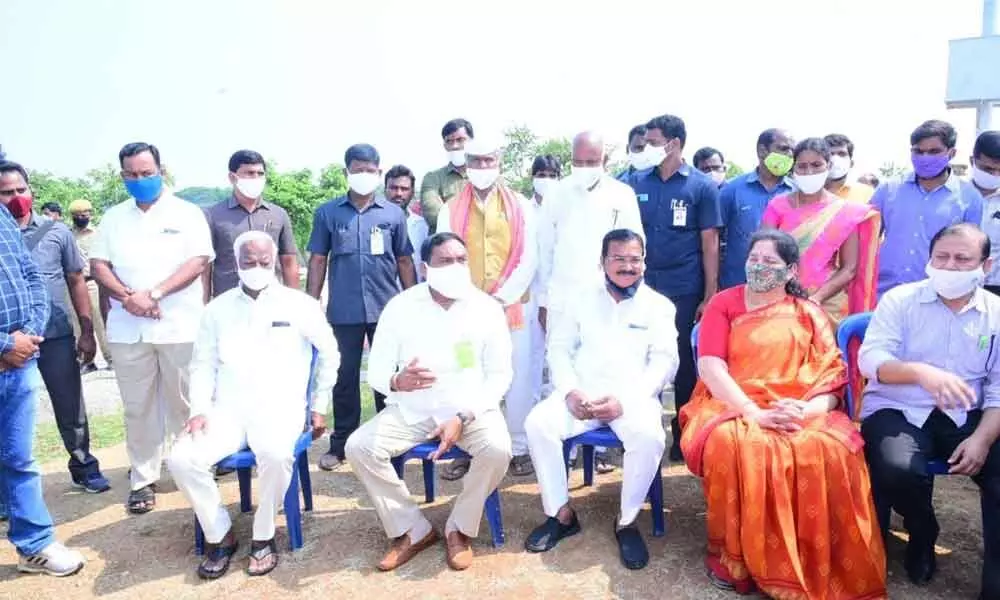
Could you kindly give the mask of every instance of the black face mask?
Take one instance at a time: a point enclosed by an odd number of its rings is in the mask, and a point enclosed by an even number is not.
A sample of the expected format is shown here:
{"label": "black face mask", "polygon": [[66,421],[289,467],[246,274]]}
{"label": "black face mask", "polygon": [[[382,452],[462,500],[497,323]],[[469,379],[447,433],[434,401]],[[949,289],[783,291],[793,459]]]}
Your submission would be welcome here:
{"label": "black face mask", "polygon": [[79,228],[86,228],[89,224],[91,218],[85,217],[73,217],[72,219],[74,224]]}
{"label": "black face mask", "polygon": [[627,287],[621,287],[616,284],[605,274],[606,283],[608,287],[617,292],[627,299],[633,298],[636,294],[643,280],[642,277],[638,279],[631,285]]}

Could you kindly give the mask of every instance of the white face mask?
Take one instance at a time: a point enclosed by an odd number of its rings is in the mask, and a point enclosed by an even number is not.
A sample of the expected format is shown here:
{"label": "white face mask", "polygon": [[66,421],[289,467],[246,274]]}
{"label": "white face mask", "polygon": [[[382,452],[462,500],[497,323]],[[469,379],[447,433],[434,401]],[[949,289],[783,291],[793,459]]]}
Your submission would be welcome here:
{"label": "white face mask", "polygon": [[829,171],[822,171],[824,172],[806,175],[795,174],[793,180],[797,189],[806,194],[812,194],[817,192],[822,189],[828,178]]}
{"label": "white face mask", "polygon": [[666,146],[658,146],[648,145],[643,153],[647,155],[647,160],[648,168],[657,167],[669,156]]}
{"label": "white face mask", "polygon": [[485,169],[475,169],[469,168],[466,172],[470,182],[476,189],[485,190],[489,188],[495,183],[499,176],[499,168]]}
{"label": "white face mask", "polygon": [[726,179],[726,171],[711,171],[708,175],[718,186],[724,183]]}
{"label": "white face mask", "polygon": [[472,283],[470,273],[467,265],[456,263],[441,267],[432,267],[428,264],[426,278],[428,284],[433,290],[450,299],[459,300],[469,297],[476,289]]}
{"label": "white face mask", "polygon": [[1000,189],[1000,176],[989,173],[980,169],[977,165],[973,164],[972,169],[973,181],[979,188],[987,191]]}
{"label": "white face mask", "polygon": [[375,191],[381,180],[379,175],[375,173],[363,172],[358,173],[349,173],[347,177],[347,182],[351,190],[362,196],[366,196]]}
{"label": "white face mask", "polygon": [[558,180],[556,179],[539,177],[535,177],[532,182],[535,193],[539,195],[540,197],[545,198],[554,185]]}
{"label": "white face mask", "polygon": [[256,178],[237,178],[236,185],[237,190],[246,197],[253,199],[259,198],[262,194],[266,185],[266,178],[262,177]]}
{"label": "white face mask", "polygon": [[448,150],[447,152],[449,159],[450,164],[456,167],[463,167],[466,163],[466,155],[464,149],[459,149],[455,150]]}
{"label": "white face mask", "polygon": [[247,269],[238,269],[238,276],[242,284],[247,288],[254,291],[259,291],[265,288],[275,280],[275,273],[273,268],[267,267],[260,266]]}
{"label": "white face mask", "polygon": [[851,167],[851,160],[850,158],[837,155],[833,155],[830,160],[829,179],[838,180],[847,176]]}
{"label": "white face mask", "polygon": [[982,268],[978,267],[970,271],[949,270],[939,269],[927,264],[925,271],[933,288],[938,295],[948,300],[960,298],[969,294],[982,285],[985,278],[985,274]]}
{"label": "white face mask", "polygon": [[651,156],[649,152],[649,146],[648,146],[639,152],[628,152],[628,159],[631,166],[636,170],[644,170],[656,165],[651,164]]}
{"label": "white face mask", "polygon": [[570,177],[576,186],[588,190],[595,185],[603,173],[603,168],[599,167],[573,167]]}

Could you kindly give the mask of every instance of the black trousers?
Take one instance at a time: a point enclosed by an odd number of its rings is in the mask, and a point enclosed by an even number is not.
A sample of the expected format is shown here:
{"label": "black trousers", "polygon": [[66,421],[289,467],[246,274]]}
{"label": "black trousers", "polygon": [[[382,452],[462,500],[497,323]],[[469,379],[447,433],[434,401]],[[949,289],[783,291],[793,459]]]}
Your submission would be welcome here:
{"label": "black trousers", "polygon": [[[376,329],[376,323],[363,324],[333,325],[332,329],[338,344],[341,360],[338,373],[338,379],[332,391],[333,401],[333,430],[330,436],[330,453],[344,460],[344,447],[349,436],[359,427],[362,413],[361,402],[360,376],[365,340],[371,345]],[[373,390],[377,412],[384,409],[385,396]]]}
{"label": "black trousers", "polygon": [[68,467],[74,480],[82,481],[91,473],[99,472],[99,461],[89,452],[89,427],[82,389],[82,380],[76,350],[76,341],[73,335],[69,335],[52,339],[46,339],[40,344],[38,366],[42,378],[51,400],[56,423],[65,447],[70,456]]}
{"label": "black trousers", "polygon": [[[702,294],[667,296],[676,308],[675,325],[678,332],[678,341],[679,366],[674,382],[674,389],[675,407],[678,414],[680,410],[689,400],[697,380],[695,360],[691,344],[691,335],[695,322],[695,317],[698,305],[702,302]],[[676,414],[671,421],[672,441],[672,446],[679,448],[681,433],[678,418]]]}
{"label": "black trousers", "polygon": [[[870,470],[874,500],[883,536],[887,535],[891,509],[902,515],[911,543],[933,546],[938,536],[939,528],[932,503],[933,477],[927,474],[927,461],[932,460],[947,460],[958,445],[974,431],[982,416],[981,411],[971,411],[963,427],[957,427],[951,419],[939,410],[934,410],[922,427],[918,428],[907,421],[901,411],[883,408],[863,420],[861,431],[865,441],[865,451]],[[980,472],[971,479],[979,486],[981,495],[982,526],[985,552],[982,568],[981,598],[1000,598],[1000,443],[994,443]]]}

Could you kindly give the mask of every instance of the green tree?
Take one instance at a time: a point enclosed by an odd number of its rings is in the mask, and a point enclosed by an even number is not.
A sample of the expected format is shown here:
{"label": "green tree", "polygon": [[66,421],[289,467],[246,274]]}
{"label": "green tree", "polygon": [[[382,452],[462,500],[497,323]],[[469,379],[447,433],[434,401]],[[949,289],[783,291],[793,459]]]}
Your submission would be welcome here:
{"label": "green tree", "polygon": [[86,177],[90,183],[90,187],[93,195],[90,199],[93,205],[95,215],[101,215],[109,207],[119,203],[129,197],[121,178],[119,167],[109,163],[101,167],[93,169],[87,172]]}
{"label": "green tree", "polygon": [[542,140],[527,127],[522,125],[510,128],[504,132],[506,139],[501,167],[505,182],[514,189],[529,196],[533,193],[530,168],[535,157],[550,154],[558,158],[563,168],[563,177],[571,171],[572,157],[572,146],[571,141],[565,138],[555,138]]}
{"label": "green tree", "polygon": [[184,188],[175,192],[175,195],[195,204],[201,207],[208,207],[229,199],[232,194],[231,188],[211,187],[204,187],[196,186]]}
{"label": "green tree", "polygon": [[729,162],[727,166],[726,178],[727,182],[728,180],[743,174],[745,173],[745,170],[740,166],[734,162]]}
{"label": "green tree", "polygon": [[271,163],[268,170],[268,179],[264,194],[268,200],[282,207],[288,212],[299,249],[304,252],[310,235],[315,211],[325,201],[342,196],[347,193],[347,185],[342,166],[336,165],[329,165],[321,170],[318,180],[313,175],[312,171],[307,169],[285,172],[280,171]]}
{"label": "green tree", "polygon": [[48,172],[30,172],[30,179],[32,191],[34,195],[36,207],[45,202],[55,202],[61,206],[64,214],[67,214],[69,204],[77,199],[85,199],[92,200],[93,196],[90,184],[87,180],[58,177]]}
{"label": "green tree", "polygon": [[900,178],[907,172],[907,168],[892,161],[885,161],[878,169],[880,180],[883,181]]}

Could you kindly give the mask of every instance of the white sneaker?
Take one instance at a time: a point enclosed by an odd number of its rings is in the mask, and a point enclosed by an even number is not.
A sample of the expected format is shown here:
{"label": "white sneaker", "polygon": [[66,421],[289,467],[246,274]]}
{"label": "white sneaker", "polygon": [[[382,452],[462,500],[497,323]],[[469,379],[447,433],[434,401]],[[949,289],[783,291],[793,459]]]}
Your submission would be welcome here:
{"label": "white sneaker", "polygon": [[39,553],[29,556],[19,556],[18,571],[25,573],[41,573],[59,577],[73,575],[82,569],[85,563],[83,556],[77,551],[69,549],[59,542],[53,542]]}

